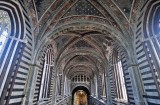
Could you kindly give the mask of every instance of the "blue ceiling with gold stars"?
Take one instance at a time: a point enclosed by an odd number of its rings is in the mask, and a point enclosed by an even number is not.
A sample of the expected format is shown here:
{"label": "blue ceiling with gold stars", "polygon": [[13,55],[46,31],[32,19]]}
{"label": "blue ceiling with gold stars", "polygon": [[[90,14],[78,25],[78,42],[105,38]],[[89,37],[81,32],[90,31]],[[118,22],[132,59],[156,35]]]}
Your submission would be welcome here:
{"label": "blue ceiling with gold stars", "polygon": [[88,0],[79,0],[72,6],[74,7],[71,7],[63,17],[65,17],[73,15],[92,15],[97,16],[104,17],[100,11],[95,7],[93,6],[95,5],[91,4]]}

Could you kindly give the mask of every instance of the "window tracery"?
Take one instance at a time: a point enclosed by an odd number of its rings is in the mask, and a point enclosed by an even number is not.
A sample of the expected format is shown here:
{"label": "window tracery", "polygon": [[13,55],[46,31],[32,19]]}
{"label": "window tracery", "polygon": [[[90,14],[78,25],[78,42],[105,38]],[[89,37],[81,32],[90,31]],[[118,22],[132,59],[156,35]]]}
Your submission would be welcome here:
{"label": "window tracery", "polygon": [[76,82],[87,83],[89,82],[89,78],[87,76],[80,74],[82,75],[76,75],[76,76],[72,78],[72,82]]}

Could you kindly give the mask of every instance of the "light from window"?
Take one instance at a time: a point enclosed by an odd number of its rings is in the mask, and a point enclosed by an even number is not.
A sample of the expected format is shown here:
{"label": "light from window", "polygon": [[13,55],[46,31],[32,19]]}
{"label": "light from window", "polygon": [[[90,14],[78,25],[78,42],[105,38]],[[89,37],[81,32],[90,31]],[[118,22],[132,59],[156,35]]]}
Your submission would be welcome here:
{"label": "light from window", "polygon": [[122,90],[122,94],[123,98],[122,99],[126,101],[128,100],[126,89],[125,83],[123,70],[122,66],[122,62],[120,60],[118,63],[118,68],[119,70],[118,71],[119,73],[121,86]]}
{"label": "light from window", "polygon": [[2,10],[0,10],[0,53],[1,53],[6,42],[9,34],[10,34],[11,26],[11,24],[9,16],[7,12]]}
{"label": "light from window", "polygon": [[158,24],[159,30],[160,28],[160,18]]}

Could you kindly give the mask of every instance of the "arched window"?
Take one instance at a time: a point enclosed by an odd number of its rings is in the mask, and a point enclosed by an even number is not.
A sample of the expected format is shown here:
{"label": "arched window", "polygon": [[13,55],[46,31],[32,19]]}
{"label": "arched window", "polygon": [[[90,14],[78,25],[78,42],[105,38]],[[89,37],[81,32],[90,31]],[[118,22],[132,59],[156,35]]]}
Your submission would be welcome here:
{"label": "arched window", "polygon": [[157,9],[153,16],[154,21],[153,25],[154,23],[154,29],[153,27],[155,35],[160,35],[160,7],[158,8]]}
{"label": "arched window", "polygon": [[[153,77],[155,82],[156,87],[159,88],[160,86],[160,81],[159,83],[160,77],[160,5],[159,7],[160,3],[159,1],[154,1],[150,2],[150,5],[148,5],[146,12],[144,16],[144,20],[147,20],[147,22],[144,22],[144,36],[148,36],[143,38],[145,39],[143,43],[145,44],[144,46],[145,50],[145,54],[148,61],[149,61],[148,63]],[[158,89],[159,94],[160,94],[160,90]]]}
{"label": "arched window", "polygon": [[121,52],[119,52],[115,49],[112,56],[112,65],[113,73],[112,71],[113,75],[114,85],[113,85],[115,88],[116,97],[115,98],[116,101],[128,102],[128,99],[126,87],[124,75],[124,71],[122,65],[122,57],[120,53]]}
{"label": "arched window", "polygon": [[11,23],[10,18],[7,12],[2,10],[0,10],[0,53],[2,53],[6,42],[11,30]]}
{"label": "arched window", "polygon": [[118,70],[117,71],[119,75],[119,84],[121,87],[121,99],[127,101],[128,100],[126,88],[125,83],[124,74],[122,66],[122,62],[120,59],[117,64],[116,63],[117,67]]}
{"label": "arched window", "polygon": [[51,50],[48,50],[48,51],[45,56],[44,62],[42,75],[41,84],[39,96],[39,100],[47,98],[49,98],[49,94],[50,90],[49,84],[51,83],[51,75],[52,77],[51,68],[53,60],[52,57],[53,59],[53,55]]}
{"label": "arched window", "polygon": [[139,23],[137,24],[137,28],[135,40],[136,47],[135,48],[137,56],[137,59],[139,71],[141,78],[142,84],[139,85],[142,85],[143,91],[142,90],[143,97],[148,105],[156,104],[159,103],[159,100],[158,100],[160,92],[160,69],[160,1],[158,0],[148,0],[145,5],[139,18]]}
{"label": "arched window", "polygon": [[72,78],[72,82],[78,82],[85,83],[89,83],[89,77],[86,76],[86,75],[80,74],[82,75],[77,75]]}

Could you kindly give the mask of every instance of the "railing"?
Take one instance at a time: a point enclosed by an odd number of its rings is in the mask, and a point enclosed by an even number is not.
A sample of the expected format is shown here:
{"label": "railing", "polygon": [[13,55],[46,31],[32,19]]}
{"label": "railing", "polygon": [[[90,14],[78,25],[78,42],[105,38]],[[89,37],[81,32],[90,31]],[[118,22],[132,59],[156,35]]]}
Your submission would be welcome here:
{"label": "railing", "polygon": [[53,105],[71,105],[71,96],[67,96],[57,102],[55,102],[57,103]]}
{"label": "railing", "polygon": [[[103,99],[99,99],[96,97],[90,96],[90,104],[88,105],[106,105],[106,104],[107,102],[106,98],[104,97],[101,98]],[[115,99],[114,101],[113,99],[111,103],[118,105],[129,105],[129,103],[127,101],[118,99]],[[111,105],[109,104],[107,104],[107,105]],[[144,105],[143,103],[142,105]]]}
{"label": "railing", "polygon": [[43,99],[38,102],[38,105],[71,105],[71,96],[66,96],[62,98],[61,96],[57,96],[56,103],[53,104],[49,98]]}
{"label": "railing", "polygon": [[89,100],[90,105],[106,105],[106,102],[103,100],[97,99],[96,97],[90,96],[90,102]]}
{"label": "railing", "polygon": [[48,98],[43,98],[45,99],[41,99],[38,103],[38,105],[51,105],[51,100]]}

